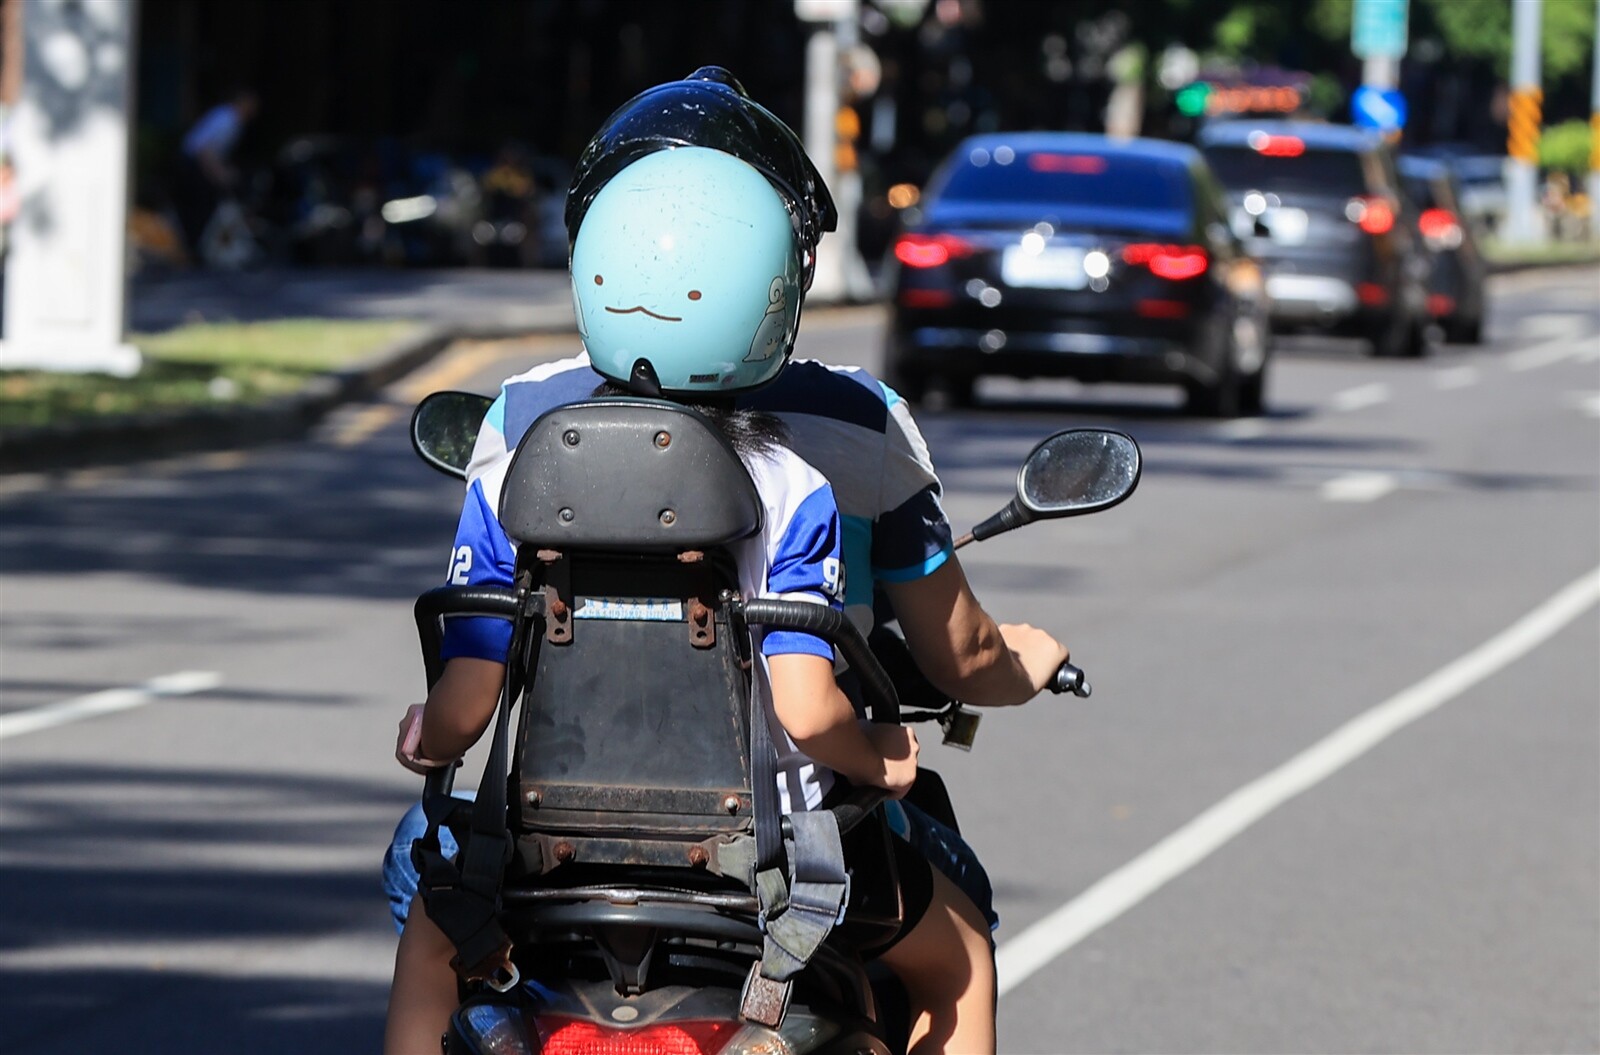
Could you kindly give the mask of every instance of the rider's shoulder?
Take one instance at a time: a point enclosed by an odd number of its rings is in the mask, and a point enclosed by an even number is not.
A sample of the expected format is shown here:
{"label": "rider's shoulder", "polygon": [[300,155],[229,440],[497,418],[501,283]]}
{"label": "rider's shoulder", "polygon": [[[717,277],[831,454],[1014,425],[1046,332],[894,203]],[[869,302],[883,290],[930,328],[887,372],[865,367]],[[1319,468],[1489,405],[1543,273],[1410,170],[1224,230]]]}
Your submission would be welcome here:
{"label": "rider's shoulder", "polygon": [[745,397],[744,405],[784,416],[800,415],[831,419],[882,433],[888,428],[890,419],[902,401],[895,392],[864,368],[838,365],[810,359],[794,359],[773,383]]}

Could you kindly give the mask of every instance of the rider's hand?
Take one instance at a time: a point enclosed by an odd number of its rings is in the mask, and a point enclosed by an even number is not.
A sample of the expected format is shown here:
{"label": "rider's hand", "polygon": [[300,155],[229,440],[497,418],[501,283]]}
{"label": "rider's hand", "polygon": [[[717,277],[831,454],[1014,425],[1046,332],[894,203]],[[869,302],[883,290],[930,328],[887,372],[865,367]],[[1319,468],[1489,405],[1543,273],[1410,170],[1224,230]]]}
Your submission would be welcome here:
{"label": "rider's hand", "polygon": [[433,770],[455,764],[459,759],[438,761],[426,758],[419,754],[424,708],[424,704],[412,704],[400,722],[395,754],[398,762],[408,770],[426,776]]}
{"label": "rider's hand", "polygon": [[1036,694],[1048,686],[1058,670],[1070,658],[1069,650],[1047,632],[1027,624],[1000,624],[999,628],[1008,648],[1027,674]]}
{"label": "rider's hand", "polygon": [[916,779],[919,749],[919,745],[914,731],[903,726],[877,723],[866,726],[866,734],[883,759],[882,779],[875,782],[889,792],[891,798],[900,799],[907,793]]}

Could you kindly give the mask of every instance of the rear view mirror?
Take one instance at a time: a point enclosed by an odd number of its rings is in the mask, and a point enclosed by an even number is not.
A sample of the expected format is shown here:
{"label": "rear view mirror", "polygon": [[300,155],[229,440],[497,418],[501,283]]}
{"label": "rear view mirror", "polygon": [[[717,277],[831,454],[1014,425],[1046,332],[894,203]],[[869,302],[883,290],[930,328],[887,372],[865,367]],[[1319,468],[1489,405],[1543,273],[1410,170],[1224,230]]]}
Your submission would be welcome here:
{"label": "rear view mirror", "polygon": [[1092,513],[1118,504],[1134,491],[1141,473],[1140,449],[1130,436],[1108,430],[1074,429],[1051,436],[1036,447],[1018,473],[1017,500],[1036,519]]}
{"label": "rear view mirror", "polygon": [[431,394],[420,402],[413,414],[411,424],[411,436],[414,449],[425,462],[448,475],[464,479],[482,422],[493,401],[491,397],[465,392],[447,391]]}
{"label": "rear view mirror", "polygon": [[1054,434],[1035,447],[1018,472],[1016,496],[1001,510],[972,529],[971,533],[956,543],[958,547],[970,541],[980,541],[1036,520],[1081,515],[1102,511],[1123,501],[1137,488],[1142,466],[1138,445],[1131,437],[1119,432],[1097,429],[1073,429]]}

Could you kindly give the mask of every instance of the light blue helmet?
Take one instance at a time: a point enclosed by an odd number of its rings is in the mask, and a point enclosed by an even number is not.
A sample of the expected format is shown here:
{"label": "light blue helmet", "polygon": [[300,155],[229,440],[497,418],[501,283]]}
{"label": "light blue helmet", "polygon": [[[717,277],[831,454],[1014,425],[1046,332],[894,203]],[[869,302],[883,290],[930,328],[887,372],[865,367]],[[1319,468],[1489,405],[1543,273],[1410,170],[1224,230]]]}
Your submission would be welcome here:
{"label": "light blue helmet", "polygon": [[611,176],[589,204],[572,242],[571,275],[579,329],[594,369],[615,383],[657,385],[663,395],[732,394],[773,381],[789,359],[797,330],[805,262],[794,222],[779,193],[760,171],[729,154],[703,147],[687,146],[646,154]]}

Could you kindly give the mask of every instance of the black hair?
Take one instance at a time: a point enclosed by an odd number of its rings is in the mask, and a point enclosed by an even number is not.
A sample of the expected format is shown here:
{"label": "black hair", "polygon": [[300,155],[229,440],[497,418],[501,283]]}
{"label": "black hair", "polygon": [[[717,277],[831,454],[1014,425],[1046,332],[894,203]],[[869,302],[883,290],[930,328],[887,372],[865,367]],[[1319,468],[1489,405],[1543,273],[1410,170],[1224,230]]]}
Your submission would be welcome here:
{"label": "black hair", "polygon": [[[708,396],[700,399],[675,399],[671,401],[691,407],[706,417],[742,458],[765,455],[790,445],[789,431],[784,423],[773,414],[737,406],[733,397]],[[636,395],[627,387],[606,379],[592,392],[593,397],[628,397]]]}

